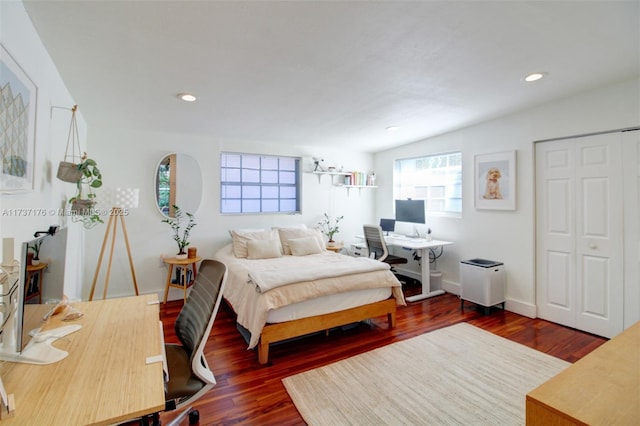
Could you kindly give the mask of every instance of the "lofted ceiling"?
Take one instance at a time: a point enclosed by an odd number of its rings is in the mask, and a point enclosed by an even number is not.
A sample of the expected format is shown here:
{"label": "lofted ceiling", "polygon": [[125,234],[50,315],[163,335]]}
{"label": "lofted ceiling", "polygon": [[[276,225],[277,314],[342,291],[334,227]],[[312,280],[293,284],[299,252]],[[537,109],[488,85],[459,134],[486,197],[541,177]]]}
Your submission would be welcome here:
{"label": "lofted ceiling", "polygon": [[[121,127],[146,131],[208,135],[214,140],[225,139],[319,146],[374,152],[437,135],[600,86],[640,76],[640,1],[179,1],[23,1],[42,40],[89,126]],[[524,83],[523,76],[534,71],[548,72],[547,77],[535,83]],[[179,92],[191,92],[199,99],[189,104],[176,98]],[[394,132],[385,129],[390,126],[400,127]]]}

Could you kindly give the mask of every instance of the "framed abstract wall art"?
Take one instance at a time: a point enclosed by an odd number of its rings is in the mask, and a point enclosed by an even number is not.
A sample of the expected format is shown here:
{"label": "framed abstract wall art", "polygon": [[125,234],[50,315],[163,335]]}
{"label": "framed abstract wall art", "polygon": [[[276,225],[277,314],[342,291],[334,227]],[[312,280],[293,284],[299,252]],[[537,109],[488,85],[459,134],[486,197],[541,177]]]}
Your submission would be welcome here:
{"label": "framed abstract wall art", "polygon": [[35,136],[37,99],[37,87],[2,44],[0,46],[0,89],[1,93],[0,112],[0,154],[1,158],[0,171],[0,193],[7,193],[28,191],[33,189],[34,179]]}
{"label": "framed abstract wall art", "polygon": [[498,210],[516,210],[516,151],[511,151],[489,154],[475,155],[475,205],[476,209]]}

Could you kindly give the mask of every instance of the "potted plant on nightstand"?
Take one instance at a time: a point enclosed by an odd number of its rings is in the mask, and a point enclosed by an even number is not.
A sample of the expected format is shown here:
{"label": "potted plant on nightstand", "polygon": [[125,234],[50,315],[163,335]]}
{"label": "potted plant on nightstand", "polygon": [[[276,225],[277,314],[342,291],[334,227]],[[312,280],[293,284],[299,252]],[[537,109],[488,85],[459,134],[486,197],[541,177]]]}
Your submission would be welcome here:
{"label": "potted plant on nightstand", "polygon": [[[167,218],[162,220],[163,223],[169,224],[174,233],[173,238],[176,242],[178,246],[178,252],[175,257],[178,259],[186,259],[188,255],[186,249],[186,247],[190,244],[189,239],[190,230],[196,225],[193,214],[187,212],[183,212],[177,205],[172,205],[176,216],[173,218]],[[185,227],[183,228],[182,220],[186,214],[188,221]]]}
{"label": "potted plant on nightstand", "polygon": [[324,212],[324,219],[318,223],[322,233],[328,237],[328,247],[335,245],[335,241],[333,239],[334,235],[339,232],[339,222],[345,217],[343,216],[332,218]]}
{"label": "potted plant on nightstand", "polygon": [[36,240],[34,243],[27,246],[30,251],[30,252],[33,256],[30,260],[30,264],[35,266],[40,264],[40,260],[39,255],[40,251],[43,241],[41,238],[40,240]]}

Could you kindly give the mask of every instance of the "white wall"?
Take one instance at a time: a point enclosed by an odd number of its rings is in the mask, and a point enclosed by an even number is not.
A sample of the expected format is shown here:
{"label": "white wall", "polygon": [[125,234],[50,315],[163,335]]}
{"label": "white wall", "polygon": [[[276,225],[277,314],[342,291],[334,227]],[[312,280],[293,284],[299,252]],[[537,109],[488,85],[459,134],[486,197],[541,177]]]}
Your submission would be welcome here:
{"label": "white wall", "polygon": [[[71,116],[71,111],[51,107],[53,106],[72,107],[74,102],[52,61],[41,42],[21,2],[11,2],[1,1],[0,6],[0,39],[3,45],[34,83],[37,87],[36,142],[34,190],[18,194],[0,195],[0,233],[2,237],[15,237],[15,259],[20,258],[20,243],[32,238],[35,231],[48,229],[49,225],[65,225],[65,217],[50,213],[50,209],[66,208],[66,199],[74,193],[74,185],[63,183],[55,178],[58,162],[63,159]],[[83,259],[83,229],[76,224],[70,224],[67,263],[71,272],[66,274],[65,291],[70,298],[78,297],[81,277],[80,272]],[[81,144],[86,144],[86,127],[81,112],[78,117],[78,122]]]}
{"label": "white wall", "polygon": [[[303,157],[303,171],[312,171],[312,155],[325,158],[325,164],[366,171],[372,168],[373,155],[344,151],[334,152],[302,146],[271,145],[254,141],[222,140],[206,136],[131,131],[127,129],[91,128],[89,134],[91,155],[99,162],[105,187],[138,187],[140,191],[140,206],[125,218],[132,250],[140,293],[157,292],[162,298],[166,279],[166,268],[160,261],[160,254],[172,256],[178,251],[168,225],[161,223],[162,217],[156,208],[154,194],[155,170],[160,159],[168,153],[176,151],[188,154],[197,159],[202,170],[203,192],[199,209],[195,213],[197,225],[191,232],[191,247],[197,247],[199,256],[209,257],[230,241],[228,230],[238,228],[260,228],[296,224],[315,226],[325,212],[332,216],[345,215],[338,239],[353,241],[353,235],[361,233],[362,222],[373,220],[374,192],[364,189],[361,194],[353,189],[348,197],[346,189],[331,186],[328,176],[323,176],[320,184],[316,175],[303,172],[302,215],[281,214],[225,216],[219,214],[219,158],[222,151],[294,156]],[[133,285],[121,234],[116,243],[121,250],[114,257],[107,297],[133,295]],[[106,227],[102,225],[87,232],[87,255],[83,296],[88,297]],[[101,298],[105,281],[102,275],[96,284],[96,298]],[[169,295],[170,299],[181,297],[180,291],[172,289]],[[106,258],[101,267],[101,276],[106,269]]]}
{"label": "white wall", "polygon": [[[535,316],[534,163],[533,142],[539,140],[637,126],[640,122],[640,80],[635,79],[555,102],[426,140],[376,154],[374,163],[380,187],[376,194],[376,216],[381,217],[393,217],[393,192],[392,181],[394,160],[444,152],[461,151],[463,156],[463,213],[461,218],[428,217],[428,221],[435,238],[455,242],[446,248],[445,254],[437,263],[437,269],[444,272],[444,278],[449,290],[455,291],[459,281],[459,260],[480,257],[504,262],[507,275],[507,309],[530,316]],[[474,209],[474,155],[517,150],[517,211],[491,211]]]}

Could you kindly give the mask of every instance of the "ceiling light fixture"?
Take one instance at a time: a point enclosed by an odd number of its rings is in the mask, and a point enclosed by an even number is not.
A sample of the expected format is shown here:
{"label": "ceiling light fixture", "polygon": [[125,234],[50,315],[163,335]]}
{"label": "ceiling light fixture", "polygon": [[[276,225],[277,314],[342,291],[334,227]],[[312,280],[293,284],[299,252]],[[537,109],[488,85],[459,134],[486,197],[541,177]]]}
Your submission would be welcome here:
{"label": "ceiling light fixture", "polygon": [[535,73],[531,73],[526,76],[525,75],[524,81],[529,82],[534,82],[539,80],[546,76],[548,74],[545,72],[533,72]]}
{"label": "ceiling light fixture", "polygon": [[187,102],[192,102],[196,101],[197,97],[189,93],[181,93],[176,96],[179,98],[179,99]]}
{"label": "ceiling light fixture", "polygon": [[396,131],[400,129],[400,127],[398,126],[390,126],[386,127],[386,130],[389,131]]}

